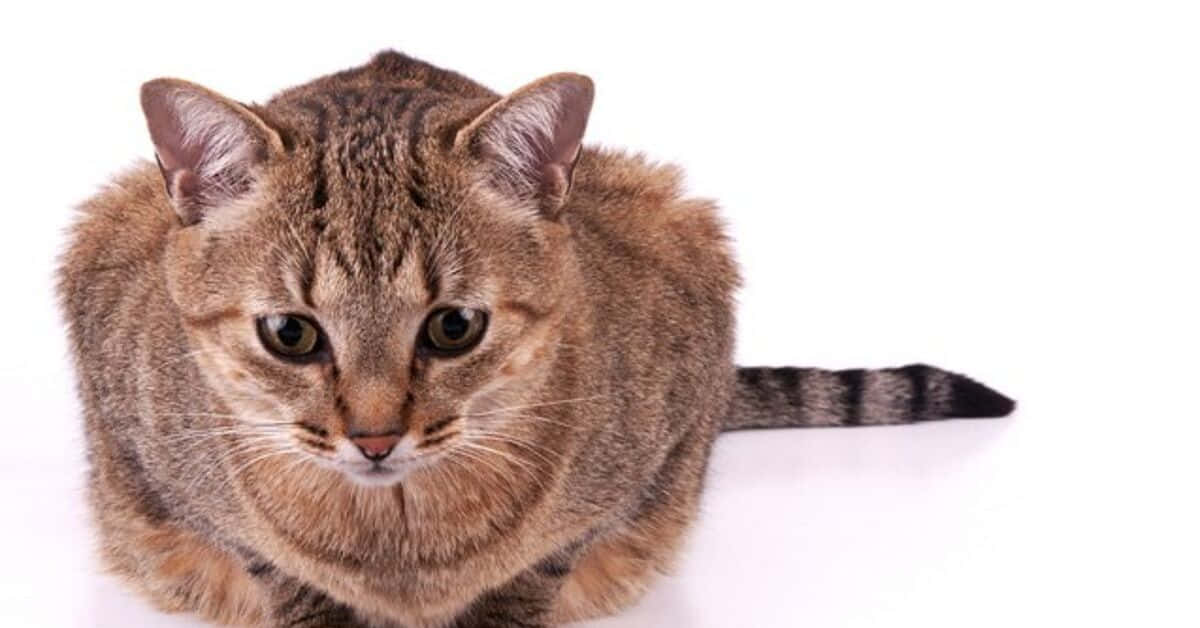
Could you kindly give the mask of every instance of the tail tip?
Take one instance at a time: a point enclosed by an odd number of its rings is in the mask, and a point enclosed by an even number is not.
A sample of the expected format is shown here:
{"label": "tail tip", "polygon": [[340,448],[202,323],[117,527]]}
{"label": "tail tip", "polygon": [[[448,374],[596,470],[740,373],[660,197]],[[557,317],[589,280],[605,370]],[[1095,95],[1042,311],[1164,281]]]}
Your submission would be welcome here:
{"label": "tail tip", "polygon": [[952,415],[956,417],[971,418],[988,418],[1005,417],[1012,413],[1016,406],[1016,401],[966,376],[956,375],[953,380],[952,399]]}

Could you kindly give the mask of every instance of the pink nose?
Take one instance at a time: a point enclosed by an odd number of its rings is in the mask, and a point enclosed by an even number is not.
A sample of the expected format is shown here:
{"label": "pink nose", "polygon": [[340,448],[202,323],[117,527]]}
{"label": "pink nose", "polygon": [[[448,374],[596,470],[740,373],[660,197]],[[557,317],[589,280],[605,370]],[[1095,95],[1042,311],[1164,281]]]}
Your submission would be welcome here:
{"label": "pink nose", "polygon": [[373,461],[378,461],[387,457],[391,452],[399,441],[401,437],[394,435],[382,435],[354,437],[351,440],[359,449],[366,458]]}

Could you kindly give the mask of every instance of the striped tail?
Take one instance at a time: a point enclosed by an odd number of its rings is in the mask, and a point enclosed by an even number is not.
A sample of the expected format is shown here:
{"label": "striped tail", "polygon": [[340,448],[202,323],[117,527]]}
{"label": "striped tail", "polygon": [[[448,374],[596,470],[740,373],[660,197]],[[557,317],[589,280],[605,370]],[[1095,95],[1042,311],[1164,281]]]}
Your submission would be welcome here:
{"label": "striped tail", "polygon": [[738,367],[731,408],[723,427],[725,431],[740,429],[901,424],[955,417],[973,418],[1000,417],[1010,414],[1016,405],[1014,401],[966,376],[921,364],[897,368],[864,370],[856,369],[835,371],[792,367]]}

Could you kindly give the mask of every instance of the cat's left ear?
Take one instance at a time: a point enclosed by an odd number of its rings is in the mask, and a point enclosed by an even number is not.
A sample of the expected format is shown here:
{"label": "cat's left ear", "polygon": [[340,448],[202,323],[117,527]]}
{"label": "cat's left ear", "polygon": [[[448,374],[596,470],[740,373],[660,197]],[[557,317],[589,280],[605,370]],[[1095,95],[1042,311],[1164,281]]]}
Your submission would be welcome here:
{"label": "cat's left ear", "polygon": [[582,140],[593,100],[594,88],[591,79],[578,74],[563,73],[548,76],[518,90],[490,107],[457,134],[455,145],[483,160],[494,183],[504,191],[524,200],[535,202],[546,217],[554,219],[569,195],[575,165],[581,152]]}
{"label": "cat's left ear", "polygon": [[247,107],[198,85],[175,79],[157,79],[144,84],[141,89],[141,102],[169,196],[184,226],[198,223],[210,210],[237,199],[251,189],[257,167],[273,153],[282,150],[282,141],[278,133]]}

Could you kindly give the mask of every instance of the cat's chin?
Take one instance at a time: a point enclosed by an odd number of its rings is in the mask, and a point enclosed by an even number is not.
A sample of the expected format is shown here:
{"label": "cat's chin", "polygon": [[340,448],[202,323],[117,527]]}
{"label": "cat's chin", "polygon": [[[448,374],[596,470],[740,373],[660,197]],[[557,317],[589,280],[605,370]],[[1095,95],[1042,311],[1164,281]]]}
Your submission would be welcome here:
{"label": "cat's chin", "polygon": [[384,488],[394,486],[407,476],[411,470],[403,468],[398,469],[378,467],[365,470],[343,470],[344,475],[353,483],[365,487]]}

